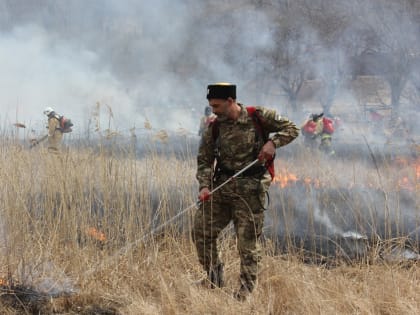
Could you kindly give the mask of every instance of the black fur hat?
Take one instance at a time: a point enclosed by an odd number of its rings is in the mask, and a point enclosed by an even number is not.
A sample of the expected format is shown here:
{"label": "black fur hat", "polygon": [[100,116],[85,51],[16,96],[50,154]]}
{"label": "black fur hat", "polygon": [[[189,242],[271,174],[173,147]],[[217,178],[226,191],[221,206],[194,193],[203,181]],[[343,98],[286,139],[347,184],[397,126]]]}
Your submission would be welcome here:
{"label": "black fur hat", "polygon": [[207,90],[207,99],[228,99],[230,96],[232,99],[236,99],[236,85],[235,85],[228,83],[215,83],[217,84],[208,85]]}

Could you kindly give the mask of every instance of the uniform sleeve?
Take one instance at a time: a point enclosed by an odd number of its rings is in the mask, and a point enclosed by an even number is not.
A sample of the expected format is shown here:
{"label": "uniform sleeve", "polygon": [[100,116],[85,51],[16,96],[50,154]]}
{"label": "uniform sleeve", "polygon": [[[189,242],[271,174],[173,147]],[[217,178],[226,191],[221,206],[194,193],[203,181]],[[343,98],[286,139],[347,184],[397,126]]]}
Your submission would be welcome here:
{"label": "uniform sleeve", "polygon": [[265,132],[269,134],[269,137],[277,148],[288,144],[298,137],[299,133],[299,129],[294,122],[290,121],[288,118],[280,116],[275,110],[269,109],[262,107],[256,107],[257,112],[261,118],[261,122],[263,126]]}
{"label": "uniform sleeve", "polygon": [[200,143],[197,158],[197,170],[196,177],[199,183],[199,187],[200,191],[203,187],[210,187],[212,179],[213,169],[215,159],[214,156],[214,150],[215,146],[212,137],[212,126],[208,127],[210,128],[205,128]]}

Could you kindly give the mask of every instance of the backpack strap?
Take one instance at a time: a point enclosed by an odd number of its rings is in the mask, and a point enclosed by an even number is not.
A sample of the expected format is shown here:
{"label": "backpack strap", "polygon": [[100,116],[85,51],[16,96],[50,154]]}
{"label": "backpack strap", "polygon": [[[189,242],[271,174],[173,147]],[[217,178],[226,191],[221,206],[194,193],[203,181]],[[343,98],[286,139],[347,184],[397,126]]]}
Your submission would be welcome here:
{"label": "backpack strap", "polygon": [[212,138],[215,143],[219,136],[219,123],[216,116],[216,118],[208,125],[212,128]]}
{"label": "backpack strap", "polygon": [[216,168],[217,170],[217,165],[220,165],[219,160],[219,149],[220,145],[219,132],[219,122],[216,117],[209,125],[209,128],[212,128],[212,137],[214,144],[214,150],[213,154],[215,159],[216,159]]}
{"label": "backpack strap", "polygon": [[263,122],[263,119],[258,112],[257,110],[256,112],[256,107],[252,106],[247,106],[249,107],[246,107],[249,117],[250,117],[253,119],[254,125],[256,129],[257,134],[263,139],[264,143],[268,141],[268,138],[264,131],[263,125],[262,120]]}

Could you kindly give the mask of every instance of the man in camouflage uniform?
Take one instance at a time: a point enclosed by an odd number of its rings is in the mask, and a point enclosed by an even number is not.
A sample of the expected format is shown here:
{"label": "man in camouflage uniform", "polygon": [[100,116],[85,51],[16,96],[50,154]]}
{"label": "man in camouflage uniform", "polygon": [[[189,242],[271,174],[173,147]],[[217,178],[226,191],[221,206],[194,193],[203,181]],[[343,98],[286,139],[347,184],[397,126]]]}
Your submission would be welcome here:
{"label": "man in camouflage uniform", "polygon": [[44,114],[48,117],[48,152],[57,154],[60,152],[62,137],[63,139],[63,133],[60,124],[60,116],[54,112],[56,111],[50,107],[48,107],[44,110]]}
{"label": "man in camouflage uniform", "polygon": [[[293,141],[299,135],[299,130],[294,123],[285,118],[278,115],[275,111],[257,106],[255,110],[260,118],[262,128],[268,139],[265,143],[262,137],[258,137],[255,123],[245,107],[241,104],[236,102],[236,86],[226,83],[219,83],[208,86],[207,97],[213,113],[217,115],[217,120],[203,133],[197,159],[197,177],[199,184],[199,199],[203,202],[195,214],[192,235],[196,247],[199,260],[207,273],[208,279],[212,286],[223,286],[223,265],[220,259],[217,244],[217,240],[221,231],[233,220],[240,258],[240,289],[234,294],[237,299],[242,300],[254,289],[257,277],[258,266],[261,256],[258,240],[262,232],[264,217],[264,209],[266,194],[272,179],[270,174],[264,166],[267,161],[273,161],[276,149]],[[259,162],[231,181],[210,195],[210,192],[239,171],[258,158]],[[216,140],[214,129],[217,123],[218,135]],[[214,166],[217,159],[217,167]]]}

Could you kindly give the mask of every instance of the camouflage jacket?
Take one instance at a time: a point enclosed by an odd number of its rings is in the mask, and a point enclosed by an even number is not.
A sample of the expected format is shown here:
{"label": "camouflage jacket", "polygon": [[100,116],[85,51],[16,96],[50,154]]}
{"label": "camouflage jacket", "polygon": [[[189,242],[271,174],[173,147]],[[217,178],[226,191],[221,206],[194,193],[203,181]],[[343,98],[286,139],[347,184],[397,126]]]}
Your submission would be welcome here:
{"label": "camouflage jacket", "polygon": [[[219,135],[217,139],[213,139],[212,124],[207,128],[202,135],[197,158],[197,170],[196,177],[199,183],[199,189],[211,186],[216,148],[218,152],[218,160],[222,163],[225,168],[232,170],[240,170],[256,159],[259,152],[264,144],[261,137],[256,137],[256,128],[254,122],[243,105],[239,104],[241,108],[241,112],[238,120],[234,121],[224,118],[217,118],[219,131]],[[272,140],[276,148],[286,145],[295,139],[299,135],[299,130],[294,123],[286,118],[279,115],[273,110],[257,106],[256,110],[261,120],[262,127],[268,139]]]}

